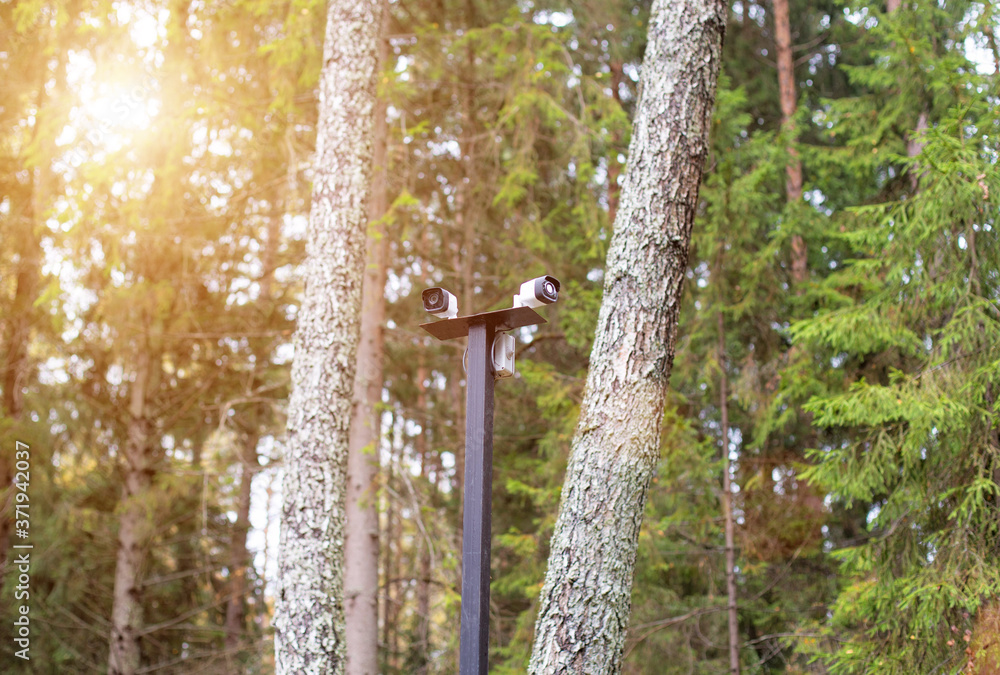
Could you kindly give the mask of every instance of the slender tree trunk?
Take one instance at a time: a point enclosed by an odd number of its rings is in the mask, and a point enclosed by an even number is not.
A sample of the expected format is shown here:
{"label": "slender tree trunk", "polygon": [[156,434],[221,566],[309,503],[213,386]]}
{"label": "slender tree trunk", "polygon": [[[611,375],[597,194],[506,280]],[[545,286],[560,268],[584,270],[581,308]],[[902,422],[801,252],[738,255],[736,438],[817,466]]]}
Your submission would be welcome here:
{"label": "slender tree trunk", "polygon": [[[779,100],[782,116],[782,125],[794,131],[794,117],[797,106],[797,95],[794,74],[794,63],[791,38],[789,5],[788,0],[773,0],[773,12],[779,85]],[[790,160],[786,167],[786,195],[789,202],[798,201],[802,195],[802,170],[797,151],[793,147],[789,147]]]}
{"label": "slender tree trunk", "polygon": [[[920,134],[928,129],[928,113],[926,109],[919,114],[915,129],[912,134],[907,134],[906,143],[908,157],[915,158],[920,155],[926,143],[919,138]],[[920,179],[923,174],[917,170],[913,170],[910,175],[911,187],[914,193],[918,191]]]}
{"label": "slender tree trunk", "polygon": [[[237,518],[230,540],[230,579],[225,624],[227,650],[234,653],[240,646],[240,641],[246,627],[246,598],[248,594],[246,572],[250,562],[248,555],[247,539],[250,528],[249,516],[252,497],[252,485],[260,465],[257,447],[260,437],[256,414],[251,417],[252,430],[244,436],[239,456],[241,471],[237,502]],[[264,330],[276,312],[272,291],[276,261],[280,240],[280,230],[282,219],[279,215],[273,215],[268,220],[261,259],[262,269],[258,305],[263,309],[262,320],[258,327]],[[290,212],[289,205],[294,200],[296,163],[294,151],[292,126],[286,128],[285,138],[289,153],[287,160],[283,214]],[[265,363],[268,357],[266,350],[254,347],[253,351],[257,363]],[[256,377],[252,377],[248,389],[255,389],[261,381]],[[269,511],[271,489],[269,485],[266,510]],[[267,526],[265,526],[265,561],[267,544]],[[261,585],[267,585],[261,577]]]}
{"label": "slender tree trunk", "polygon": [[[29,182],[24,191],[24,199],[13,199],[11,219],[18,224],[12,239],[20,258],[14,267],[15,288],[13,302],[3,324],[4,332],[0,345],[5,349],[4,361],[0,363],[0,386],[2,390],[0,417],[15,421],[21,418],[24,406],[22,390],[28,380],[31,368],[28,349],[31,336],[31,325],[34,312],[33,303],[37,294],[40,246],[35,231],[34,200],[34,176],[29,173]],[[0,578],[3,578],[10,542],[12,507],[13,453],[5,449],[0,452]]]}
{"label": "slender tree trunk", "polygon": [[344,673],[346,657],[343,578],[348,441],[355,376],[372,166],[381,0],[331,0],[328,4],[320,98],[313,196],[304,267],[305,290],[298,314],[289,409],[279,561],[279,587],[274,620],[276,673]]}
{"label": "slender tree trunk", "polygon": [[572,447],[536,625],[530,673],[619,673],[630,609],[630,596],[640,527],[649,483],[659,458],[661,421],[677,333],[677,317],[708,139],[728,7],[720,0],[653,1],[649,26],[649,39],[641,77],[642,87],[616,221],[608,255],[605,286],[583,404]]}
{"label": "slender tree trunk", "polygon": [[[2,343],[6,348],[5,361],[3,365],[2,393],[3,415],[14,420],[20,419],[23,411],[23,397],[22,390],[28,379],[29,365],[28,348],[30,337],[32,307],[37,287],[37,276],[40,262],[38,256],[38,243],[35,237],[30,234],[24,237],[24,244],[19,252],[19,260],[15,267],[15,292],[11,309],[6,322],[6,332]],[[23,217],[31,221],[24,224],[26,233],[31,232],[34,226],[34,218],[30,213]]]}
{"label": "slender tree trunk", "polygon": [[[275,477],[272,473],[268,478],[265,507],[267,518],[263,534],[264,543],[263,548],[264,560],[270,560],[271,551],[270,536],[272,524],[271,511],[271,506],[273,502]],[[260,614],[262,631],[267,632],[270,628],[272,620],[271,612],[267,611],[266,605],[262,605]],[[260,573],[261,585],[266,588],[268,584],[268,580],[266,576],[266,564]]]}
{"label": "slender tree trunk", "polygon": [[[383,644],[385,651],[385,665],[388,670],[393,670],[398,650],[398,637],[399,593],[395,585],[399,576],[397,560],[401,554],[396,534],[398,530],[396,513],[390,490],[386,490],[386,518],[384,552],[384,574],[385,578],[383,608]],[[390,427],[393,434],[386,470],[385,485],[390,489],[393,485],[394,479],[397,426],[394,418]]]}
{"label": "slender tree trunk", "polygon": [[[913,134],[906,134],[906,142],[907,156],[910,158],[915,158],[921,153],[925,143],[915,138],[913,138],[928,128],[928,113],[926,107],[920,114]],[[902,5],[901,0],[886,0],[886,9],[887,13],[891,14],[899,10]],[[916,193],[921,175],[917,171],[913,171],[910,175],[911,188]],[[995,43],[993,42],[992,31],[986,35],[994,47],[995,54]]]}
{"label": "slender tree trunk", "polygon": [[977,612],[969,645],[966,651],[966,664],[961,672],[967,675],[995,675],[1000,672],[1000,601],[994,600],[981,606]]}
{"label": "slender tree trunk", "polygon": [[108,671],[110,675],[133,675],[139,667],[141,658],[140,639],[143,626],[142,587],[141,573],[149,535],[148,509],[144,501],[148,496],[153,474],[151,450],[151,424],[146,415],[146,404],[151,373],[151,356],[147,347],[139,354],[129,397],[129,422],[126,441],[122,453],[123,490],[114,583]]}
{"label": "slender tree trunk", "polygon": [[246,571],[248,563],[247,537],[250,529],[250,511],[252,484],[258,465],[257,446],[259,439],[258,433],[248,433],[243,440],[240,449],[241,472],[237,502],[237,515],[230,541],[230,563],[229,568],[231,576],[225,619],[226,649],[232,651],[238,650],[245,628],[245,601],[247,593],[246,578]]}
{"label": "slender tree trunk", "polygon": [[[347,474],[345,559],[344,578],[347,656],[346,671],[349,675],[376,675],[378,671],[378,566],[379,529],[377,505],[378,455],[380,438],[379,407],[383,385],[383,360],[387,242],[385,238],[385,228],[381,221],[388,209],[386,178],[387,144],[386,101],[380,98],[375,106],[372,191],[368,211],[369,226],[366,244],[367,258],[362,290],[361,338],[357,358],[358,368],[354,385],[354,405],[350,429]],[[378,53],[379,67],[383,67],[388,57],[387,22],[388,14],[383,4]]]}
{"label": "slender tree trunk", "polygon": [[[421,538],[418,548],[419,552],[419,564],[416,587],[418,657],[415,672],[419,675],[426,675],[428,671],[429,655],[430,609],[430,591],[431,557],[428,543]],[[421,486],[426,485],[428,490],[433,490],[433,483],[429,480],[428,434],[428,422],[426,417],[421,421],[422,433],[416,437],[416,447],[419,458],[420,478],[428,480],[421,480]],[[420,362],[417,371],[417,410],[423,413],[427,411],[426,385],[424,383],[428,376],[425,360],[425,354],[422,350],[418,358]],[[420,504],[416,503],[414,508],[420,508]]]}
{"label": "slender tree trunk", "polygon": [[[772,0],[779,85],[779,101],[782,114],[782,125],[791,136],[795,137],[794,118],[797,106],[797,98],[791,37],[789,7],[788,0]],[[798,153],[791,144],[788,148],[789,161],[786,167],[786,201],[790,204],[796,204],[802,199],[803,179],[802,168]],[[792,280],[797,285],[801,285],[808,277],[808,253],[806,243],[801,235],[793,234],[791,240],[791,252]]]}
{"label": "slender tree trunk", "polygon": [[721,310],[718,314],[718,349],[717,358],[720,369],[720,400],[723,473],[722,505],[724,521],[725,553],[729,651],[729,670],[731,675],[739,675],[740,670],[739,647],[740,649],[737,607],[737,590],[735,574],[735,562],[734,523],[732,503],[731,467],[729,456],[728,378],[725,361],[725,324]]}
{"label": "slender tree trunk", "polygon": [[[616,130],[612,135],[611,149],[607,157],[608,167],[607,174],[608,186],[607,190],[608,198],[608,215],[609,223],[613,225],[615,220],[620,199],[620,187],[618,182],[621,171],[621,166],[617,158],[617,152],[618,146],[621,141],[621,134]],[[611,86],[612,97],[620,107],[621,104],[620,87],[623,81],[623,62],[619,60],[613,60],[610,64]]]}
{"label": "slender tree trunk", "polygon": [[[31,375],[30,341],[36,310],[33,305],[39,291],[41,262],[41,247],[36,214],[42,209],[40,184],[43,171],[49,173],[42,158],[36,157],[40,169],[28,170],[26,184],[20,189],[11,189],[8,220],[14,225],[9,232],[11,247],[17,255],[13,273],[15,284],[13,300],[8,314],[1,323],[0,346],[4,357],[0,364],[0,386],[2,393],[0,400],[0,415],[16,422],[21,419],[24,407],[23,390]],[[13,475],[12,454],[0,450],[0,580],[4,575],[10,544],[10,535],[12,524]],[[50,96],[47,92],[45,84],[52,72],[48,67],[39,70],[34,102],[35,109],[29,147],[36,145],[41,128],[51,117]],[[62,70],[65,54],[58,52],[56,71]]]}

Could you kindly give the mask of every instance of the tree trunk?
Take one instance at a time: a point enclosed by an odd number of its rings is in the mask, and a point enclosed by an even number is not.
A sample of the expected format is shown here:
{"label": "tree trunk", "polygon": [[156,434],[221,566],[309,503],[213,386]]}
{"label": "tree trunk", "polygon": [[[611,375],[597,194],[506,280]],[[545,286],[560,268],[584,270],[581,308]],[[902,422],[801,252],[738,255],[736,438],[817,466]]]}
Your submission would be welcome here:
{"label": "tree trunk", "polygon": [[[27,170],[27,181],[22,186],[16,182],[8,188],[9,210],[8,221],[13,226],[4,233],[11,245],[11,253],[16,253],[18,261],[8,268],[15,281],[14,295],[6,317],[0,323],[4,332],[0,335],[0,351],[3,355],[0,365],[0,415],[16,422],[21,419],[24,407],[23,388],[31,376],[32,362],[29,352],[31,329],[39,311],[33,306],[39,291],[42,262],[40,236],[38,231],[37,213],[43,209],[41,193],[43,171],[49,172],[42,157],[35,157],[39,169]],[[3,450],[0,454],[0,580],[4,577],[10,542],[13,490],[13,455]],[[35,112],[28,147],[36,146],[43,123],[48,123],[51,112],[51,97],[43,83],[50,77],[50,67],[40,69],[34,98]],[[64,54],[59,51],[57,70],[63,66]],[[15,159],[15,164],[27,162],[23,154]]]}
{"label": "tree trunk", "polygon": [[[612,135],[612,140],[607,158],[607,176],[608,222],[613,225],[615,220],[620,199],[620,187],[618,182],[621,171],[621,166],[617,158],[619,145],[621,141],[621,133],[616,129]],[[622,102],[620,92],[620,88],[623,81],[623,61],[613,59],[609,65],[611,78],[611,91],[613,100],[620,106]]]}
{"label": "tree trunk", "polygon": [[649,484],[660,455],[660,426],[677,333],[676,324],[709,132],[726,21],[726,5],[719,0],[670,2],[655,0],[651,12],[648,44],[641,77],[641,90],[619,208],[608,255],[605,286],[583,404],[573,444],[541,598],[530,673],[619,673],[628,620],[638,537]]}
{"label": "tree trunk", "polygon": [[976,614],[969,644],[965,651],[966,655],[966,663],[964,668],[961,672],[967,675],[995,675],[1000,672],[1000,602],[994,600],[981,606]]}
{"label": "tree trunk", "polygon": [[[23,410],[23,398],[22,389],[28,380],[30,371],[29,346],[34,309],[33,303],[37,294],[40,246],[35,231],[34,198],[34,174],[29,172],[28,184],[24,190],[23,200],[17,199],[17,195],[12,195],[12,217],[17,227],[11,239],[20,260],[13,266],[15,285],[13,301],[5,321],[1,344],[4,350],[4,360],[0,365],[0,385],[2,392],[0,419],[20,420]],[[10,542],[13,490],[13,453],[0,450],[0,578],[3,578]]]}
{"label": "tree trunk", "polygon": [[250,527],[250,513],[252,482],[259,464],[257,450],[259,437],[257,433],[250,433],[243,439],[240,455],[241,472],[237,504],[237,516],[231,536],[229,569],[231,577],[225,618],[226,648],[233,653],[238,649],[245,629],[245,599],[247,594],[246,579],[246,570],[248,563],[247,537]]}
{"label": "tree trunk", "polygon": [[[795,135],[793,118],[796,112],[797,100],[791,39],[789,5],[787,0],[773,0],[773,12],[779,85],[779,101],[782,114],[782,125],[791,136]],[[797,204],[802,198],[803,179],[801,162],[797,150],[791,145],[787,148],[789,159],[786,168],[786,200],[788,204]],[[791,253],[792,281],[799,287],[808,277],[808,253],[805,241],[801,235],[793,234],[791,240]]]}
{"label": "tree trunk", "polygon": [[123,491],[114,584],[108,671],[110,675],[133,675],[141,664],[140,637],[143,626],[142,583],[140,576],[149,534],[150,520],[144,500],[148,498],[153,472],[150,442],[151,423],[146,416],[146,405],[152,360],[148,348],[139,355],[129,400],[129,421],[126,441],[122,453]]}
{"label": "tree trunk", "polygon": [[[384,665],[389,671],[393,670],[398,650],[398,620],[400,603],[398,589],[394,596],[395,583],[399,576],[397,559],[401,556],[398,534],[399,528],[396,524],[396,514],[391,491],[387,489],[385,493],[385,503],[386,519],[383,562],[384,579],[383,614],[383,648],[385,652]],[[393,434],[385,475],[385,484],[388,489],[393,487],[394,477],[397,426],[394,418],[390,424]]]}
{"label": "tree trunk", "polygon": [[[928,112],[925,108],[920,114],[913,134],[906,134],[905,138],[906,142],[907,156],[910,158],[916,158],[922,151],[925,143],[912,137],[919,134],[928,128]],[[902,5],[901,0],[886,0],[886,13],[891,14],[899,10]],[[913,171],[910,175],[910,179],[911,187],[914,192],[918,191],[919,181],[921,176],[917,171]],[[992,33],[986,35],[993,45]]]}
{"label": "tree trunk", "polygon": [[[246,627],[246,599],[248,592],[246,581],[246,570],[250,563],[248,555],[247,540],[251,524],[249,517],[252,495],[252,485],[261,463],[257,448],[260,438],[257,416],[255,411],[251,416],[251,429],[244,437],[239,459],[241,466],[241,471],[237,505],[237,518],[230,540],[230,579],[225,624],[227,650],[233,653],[240,648],[240,639]],[[260,293],[257,301],[263,312],[258,329],[264,331],[276,310],[272,289],[280,240],[281,218],[272,216],[267,223],[261,257],[262,271],[260,282]],[[293,200],[296,189],[296,161],[293,142],[293,130],[290,124],[286,129],[285,138],[288,150],[286,173],[284,214],[290,211],[288,204]],[[253,348],[256,363],[265,363],[269,357],[265,349]],[[254,376],[249,383],[249,390],[255,389],[261,381]],[[271,490],[268,486],[268,500],[264,512],[269,512]],[[267,525],[265,525],[265,561],[267,544]],[[267,586],[261,573],[260,584]]]}
{"label": "tree trunk", "polygon": [[346,657],[343,578],[348,438],[355,376],[373,151],[372,142],[378,67],[378,40],[382,3],[378,0],[333,0],[328,4],[323,69],[320,78],[320,97],[313,195],[304,266],[305,290],[298,314],[288,419],[279,561],[279,579],[274,622],[277,673],[344,673]]}
{"label": "tree trunk", "polygon": [[739,639],[735,569],[734,521],[732,503],[731,469],[729,455],[728,382],[725,359],[725,324],[721,310],[718,314],[718,351],[717,358],[720,370],[720,401],[723,474],[722,506],[724,522],[725,552],[725,568],[726,572],[730,675],[739,675],[740,670],[739,651],[740,646]]}
{"label": "tree trunk", "polygon": [[[386,179],[387,145],[386,101],[380,98],[375,107],[372,193],[368,211],[369,227],[366,245],[367,259],[362,290],[361,339],[357,355],[358,370],[354,385],[354,403],[349,440],[347,475],[347,496],[344,581],[347,654],[347,674],[352,675],[376,675],[378,671],[378,568],[379,528],[377,506],[378,457],[380,436],[379,407],[383,385],[383,359],[385,306],[384,301],[387,250],[384,225],[380,223],[388,209]],[[383,6],[378,55],[381,68],[388,56],[388,42],[385,37],[387,13]]]}
{"label": "tree trunk", "polygon": [[[415,675],[427,675],[429,662],[430,608],[430,598],[431,554],[427,541],[421,539],[418,546],[419,568],[416,581],[417,657],[415,665]],[[429,494],[433,495],[434,484],[430,479],[428,449],[429,421],[427,415],[421,422],[422,431],[415,439],[416,448],[419,459],[419,476],[421,489],[426,484]],[[423,413],[427,412],[427,401],[425,380],[429,377],[425,361],[427,356],[423,351],[418,356],[419,362],[417,370],[417,410]],[[414,508],[418,510],[422,506],[415,494]],[[422,519],[423,516],[418,514],[417,518]]]}

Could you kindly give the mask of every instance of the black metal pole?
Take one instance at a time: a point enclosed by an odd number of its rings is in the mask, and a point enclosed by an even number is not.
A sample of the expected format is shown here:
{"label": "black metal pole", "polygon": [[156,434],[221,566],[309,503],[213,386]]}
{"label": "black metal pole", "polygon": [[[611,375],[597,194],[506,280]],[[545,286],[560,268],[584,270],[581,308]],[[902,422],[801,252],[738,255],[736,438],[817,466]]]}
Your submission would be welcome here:
{"label": "black metal pole", "polygon": [[465,481],[463,531],[460,649],[460,675],[488,675],[491,535],[491,501],[494,401],[494,376],[492,360],[492,345],[497,333],[546,322],[530,307],[515,307],[422,324],[422,328],[439,340],[448,340],[468,336]]}
{"label": "black metal pole", "polygon": [[460,675],[488,675],[491,535],[491,503],[494,397],[494,379],[490,354],[495,330],[489,322],[473,322],[469,327],[468,340],[466,443],[463,536],[460,654]]}

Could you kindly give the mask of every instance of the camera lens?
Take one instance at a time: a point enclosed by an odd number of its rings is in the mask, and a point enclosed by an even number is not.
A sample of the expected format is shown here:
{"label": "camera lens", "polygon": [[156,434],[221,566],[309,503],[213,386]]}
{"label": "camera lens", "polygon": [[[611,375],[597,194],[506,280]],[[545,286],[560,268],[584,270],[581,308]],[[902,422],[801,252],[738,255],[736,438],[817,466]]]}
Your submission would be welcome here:
{"label": "camera lens", "polygon": [[426,300],[429,306],[433,307],[437,307],[440,303],[440,294],[436,292],[432,292],[434,293],[429,294]]}
{"label": "camera lens", "polygon": [[556,290],[554,284],[548,281],[544,285],[544,291],[547,296],[552,297],[556,295]]}

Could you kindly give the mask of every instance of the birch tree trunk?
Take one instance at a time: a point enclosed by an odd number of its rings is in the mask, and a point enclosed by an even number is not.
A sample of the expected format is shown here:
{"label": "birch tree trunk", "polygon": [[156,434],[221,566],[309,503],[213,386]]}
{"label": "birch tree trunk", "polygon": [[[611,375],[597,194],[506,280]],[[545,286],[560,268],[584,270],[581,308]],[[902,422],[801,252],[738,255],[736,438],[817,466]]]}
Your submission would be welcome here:
{"label": "birch tree trunk", "polygon": [[[377,508],[377,490],[380,429],[378,408],[383,388],[383,360],[385,307],[384,294],[387,273],[386,266],[387,251],[384,226],[380,222],[388,210],[386,178],[387,142],[386,101],[378,100],[374,116],[373,174],[372,191],[368,212],[370,224],[366,242],[367,260],[362,289],[361,339],[357,357],[358,369],[354,385],[354,406],[349,439],[344,581],[347,655],[347,674],[352,675],[376,675],[378,671],[378,568],[379,528]],[[378,54],[380,69],[388,56],[387,11],[382,7]]]}
{"label": "birch tree trunk", "polygon": [[381,0],[332,0],[328,3],[320,97],[313,194],[304,267],[305,290],[298,314],[288,419],[275,624],[276,673],[344,673],[346,656],[343,579],[348,439],[356,365],[371,174]]}
{"label": "birch tree trunk", "polygon": [[726,4],[718,0],[655,0],[651,10],[648,45],[641,76],[641,92],[605,275],[605,287],[580,419],[574,438],[536,624],[530,673],[619,673],[627,627],[638,538],[648,487],[660,454],[660,426],[676,338],[676,324],[708,138],[726,20]]}

